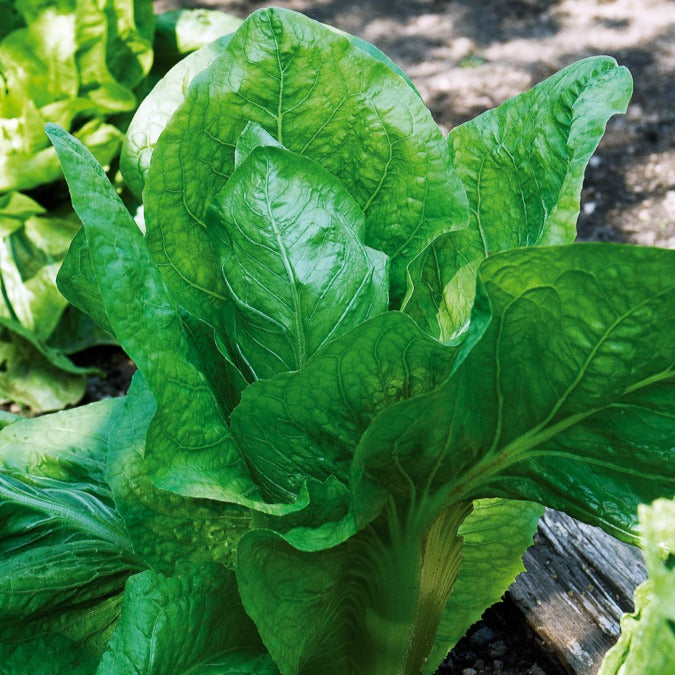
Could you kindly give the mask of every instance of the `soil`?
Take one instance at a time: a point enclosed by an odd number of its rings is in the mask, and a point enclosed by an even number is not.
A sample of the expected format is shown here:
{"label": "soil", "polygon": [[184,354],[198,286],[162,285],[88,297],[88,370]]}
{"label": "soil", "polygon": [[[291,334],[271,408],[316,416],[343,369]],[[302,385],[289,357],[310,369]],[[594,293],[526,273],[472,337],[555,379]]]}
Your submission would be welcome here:
{"label": "soil", "polygon": [[[360,2],[333,0],[293,0],[271,3],[236,0],[161,0],[155,3],[157,11],[182,7],[212,6],[244,17],[253,10],[271,4],[291,8],[369,40],[386,52],[410,75],[439,124],[447,130],[525,90],[576,59],[606,53],[631,70],[636,86],[627,114],[610,120],[607,132],[587,170],[578,227],[580,239],[627,242],[675,248],[675,3],[667,0],[367,0]],[[446,658],[436,675],[559,675],[565,672],[527,626],[522,613],[508,597],[490,609]],[[86,401],[124,393],[134,366],[116,350],[102,347],[79,357],[78,361],[101,367],[109,373],[108,379],[91,378]]]}

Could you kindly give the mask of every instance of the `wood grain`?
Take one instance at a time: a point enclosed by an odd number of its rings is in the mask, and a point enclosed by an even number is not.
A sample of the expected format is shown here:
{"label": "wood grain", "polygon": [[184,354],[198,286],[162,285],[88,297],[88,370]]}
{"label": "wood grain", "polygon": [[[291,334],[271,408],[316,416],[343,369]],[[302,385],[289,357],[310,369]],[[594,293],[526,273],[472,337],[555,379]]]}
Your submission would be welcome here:
{"label": "wood grain", "polygon": [[540,522],[534,545],[523,557],[527,572],[520,575],[509,590],[510,597],[526,616],[528,623],[570,673],[588,675],[596,673],[605,653],[615,642],[619,634],[619,621],[624,612],[633,611],[633,594],[635,587],[645,579],[646,572],[641,551],[637,548],[621,543],[598,528],[581,523],[560,512],[548,510]]}

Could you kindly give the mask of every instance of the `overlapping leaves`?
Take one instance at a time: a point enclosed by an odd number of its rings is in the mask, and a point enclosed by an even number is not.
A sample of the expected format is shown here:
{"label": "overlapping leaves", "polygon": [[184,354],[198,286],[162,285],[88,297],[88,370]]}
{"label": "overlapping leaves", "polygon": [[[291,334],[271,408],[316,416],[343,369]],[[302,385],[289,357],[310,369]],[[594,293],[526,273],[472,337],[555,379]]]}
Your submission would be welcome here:
{"label": "overlapping leaves", "polygon": [[[128,159],[145,197],[148,232],[144,238],[90,152],[60,128],[48,128],[84,226],[63,266],[62,285],[71,300],[111,330],[140,368],[134,386],[107,425],[106,486],[96,477],[85,481],[108,509],[110,528],[123,524],[123,540],[140,572],[130,577],[99,672],[194,670],[198,672],[428,672],[485,606],[497,598],[516,573],[541,507],[522,500],[549,503],[632,540],[636,505],[675,489],[668,423],[673,417],[673,252],[597,244],[508,249],[568,241],[582,172],[609,116],[625,106],[630,87],[626,72],[605,58],[582,62],[450,137],[451,153],[414,90],[378,53],[293,13],[267,9],[250,17],[233,37],[180,68],[157,90],[174,92],[161,116],[162,135],[148,132],[151,107],[139,114]],[[64,494],[29,482],[24,490],[61,504]],[[403,296],[406,267],[409,286],[403,312],[387,310]],[[185,623],[196,632],[185,640]]]}

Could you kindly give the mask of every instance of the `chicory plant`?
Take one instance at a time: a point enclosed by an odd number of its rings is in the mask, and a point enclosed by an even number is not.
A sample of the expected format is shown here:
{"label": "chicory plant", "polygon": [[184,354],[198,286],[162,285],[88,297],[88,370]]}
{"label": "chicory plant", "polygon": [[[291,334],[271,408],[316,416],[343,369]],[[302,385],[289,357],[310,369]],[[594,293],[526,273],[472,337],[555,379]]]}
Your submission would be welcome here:
{"label": "chicory plant", "polygon": [[635,543],[638,505],[673,493],[673,251],[608,244],[573,244],[583,172],[610,116],[625,109],[632,88],[629,73],[606,56],[583,60],[444,137],[409,80],[376,48],[292,12],[268,8],[252,14],[236,32],[180,63],[148,97],[129,129],[122,163],[127,179],[143,196],[146,232],[142,234],[90,152],[61,128],[48,126],[84,230],[77,234],[58,278],[65,296],[115,336],[139,368],[128,396],[8,426],[0,435],[0,654],[12,672],[49,667],[49,672],[432,673],[449,648],[514,579],[544,503]]}

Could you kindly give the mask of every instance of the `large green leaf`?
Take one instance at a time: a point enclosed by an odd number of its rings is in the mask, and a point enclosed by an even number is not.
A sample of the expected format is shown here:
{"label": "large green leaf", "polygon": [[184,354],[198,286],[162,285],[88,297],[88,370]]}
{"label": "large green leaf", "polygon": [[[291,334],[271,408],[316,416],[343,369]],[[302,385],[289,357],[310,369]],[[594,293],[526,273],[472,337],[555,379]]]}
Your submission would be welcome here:
{"label": "large green leaf", "polygon": [[386,255],[363,246],[364,221],[363,212],[337,180],[316,163],[278,147],[260,147],[252,152],[234,172],[225,186],[215,197],[205,215],[205,222],[233,305],[228,330],[228,337],[242,363],[255,379],[267,378],[279,372],[297,370],[325,343],[387,308]]}
{"label": "large green leaf", "polygon": [[466,189],[471,213],[469,230],[442,235],[416,258],[409,269],[409,285],[405,308],[432,336],[446,339],[462,330],[468,320],[475,290],[475,272],[480,261],[489,255],[516,247],[572,243],[575,237],[580,195],[585,168],[603,133],[609,116],[625,111],[632,92],[630,73],[609,57],[594,57],[576,62],[524,93],[452,130],[448,138],[454,166]]}
{"label": "large green leaf", "polygon": [[660,499],[649,505],[641,505],[639,509],[640,529],[644,538],[643,545],[649,578],[635,590],[635,613],[624,615],[621,621],[621,634],[617,643],[606,655],[599,670],[599,675],[658,675],[675,672],[675,500]]}
{"label": "large green leaf", "polygon": [[600,56],[584,59],[569,66],[528,91],[452,130],[448,139],[452,152],[454,166],[466,189],[471,209],[471,228],[478,232],[486,255],[518,246],[570,243],[575,239],[580,194],[585,168],[603,133],[609,116],[625,111],[632,92],[631,75],[625,67],[618,67],[614,59]]}
{"label": "large green leaf", "polygon": [[0,661],[3,673],[9,675],[28,673],[32,675],[90,675],[95,671],[97,660],[95,656],[87,653],[75,642],[61,635],[51,635],[47,634],[12,644],[0,642]]}
{"label": "large green leaf", "polygon": [[271,675],[278,672],[264,650],[255,626],[241,606],[233,573],[214,563],[186,566],[172,577],[148,571],[130,578],[126,585],[121,617],[109,646],[97,670],[98,675],[115,675],[125,672],[157,674],[185,672],[196,673],[256,673]]}
{"label": "large green leaf", "polygon": [[460,566],[462,541],[456,531],[471,508],[471,504],[459,504],[439,514],[412,509],[400,519],[393,507],[365,529],[338,546],[315,552],[299,551],[278,534],[268,530],[254,530],[242,538],[238,551],[237,581],[245,609],[254,620],[269,651],[283,672],[352,673],[412,673],[421,671],[431,649],[439,622]]}
{"label": "large green leaf", "polygon": [[489,317],[489,327],[474,347],[466,345],[466,356],[447,382],[431,393],[390,407],[366,431],[355,454],[356,509],[363,509],[367,520],[377,487],[403,501],[411,498],[411,489],[448,502],[469,498],[500,496],[538,501],[600,526],[629,541],[634,540],[637,505],[674,490],[672,435],[675,308],[672,274],[675,252],[614,245],[575,245],[563,247],[518,250],[494,256],[482,264],[472,322]]}
{"label": "large green leaf", "polygon": [[157,487],[189,496],[216,499],[242,504],[256,503],[260,509],[283,510],[296,507],[258,504],[258,490],[226,424],[226,411],[222,410],[206,376],[197,368],[202,362],[183,327],[180,313],[168,291],[157,268],[146,247],[144,238],[100,166],[84,146],[62,129],[48,124],[47,131],[58,152],[72,195],[74,208],[82,221],[97,283],[113,333],[145,377],[157,404],[157,411],[146,436],[146,469]]}
{"label": "large green leaf", "polygon": [[[235,34],[224,53],[196,78],[179,108],[159,138],[147,178],[145,202],[149,247],[182,305],[205,320],[214,322],[227,294],[225,284],[218,277],[204,226],[204,212],[233,170],[236,139],[249,121],[257,122],[289,149],[315,160],[336,176],[366,213],[366,245],[385,251],[391,257],[392,302],[403,296],[405,264],[439,233],[467,224],[466,198],[462,187],[449,166],[447,148],[440,131],[416,93],[384,64],[331,30],[297,14],[274,8],[253,13]],[[195,267],[193,259],[201,259],[205,263]]]}
{"label": "large green leaf", "polygon": [[[386,525],[381,520],[337,547],[317,552],[303,552],[290,545],[286,538],[269,531],[256,530],[244,537],[240,546],[237,578],[245,609],[255,620],[268,649],[284,672],[390,673],[395,672],[433,672],[447,652],[490,603],[497,601],[522,568],[521,555],[531,542],[542,507],[513,501],[489,500],[478,502],[469,516],[465,506],[435,521],[421,513],[395,525],[395,518]],[[457,578],[457,567],[460,554],[462,562]]]}
{"label": "large green leaf", "polygon": [[113,332],[104,305],[88,246],[84,229],[81,229],[74,237],[57,277],[58,288],[64,296],[73,305],[91,317],[97,325],[109,333]]}
{"label": "large green leaf", "polygon": [[146,433],[156,408],[152,395],[141,375],[136,373],[120,414],[123,424],[116,425],[111,434],[106,477],[114,497],[117,511],[122,517],[136,554],[152,569],[170,573],[179,564],[187,562],[217,562],[231,568],[235,565],[237,540],[250,528],[250,514],[242,508],[202,499],[192,499],[158,489],[152,484],[144,462]]}
{"label": "large green leaf", "polygon": [[532,542],[543,507],[537,504],[511,500],[492,499],[475,501],[473,510],[463,522],[459,529],[459,535],[463,537],[462,562],[459,573],[442,616],[436,637],[424,672],[432,675],[439,664],[450,650],[475,622],[479,620],[486,608],[497,602],[519,573],[525,570],[522,560],[522,555]]}

